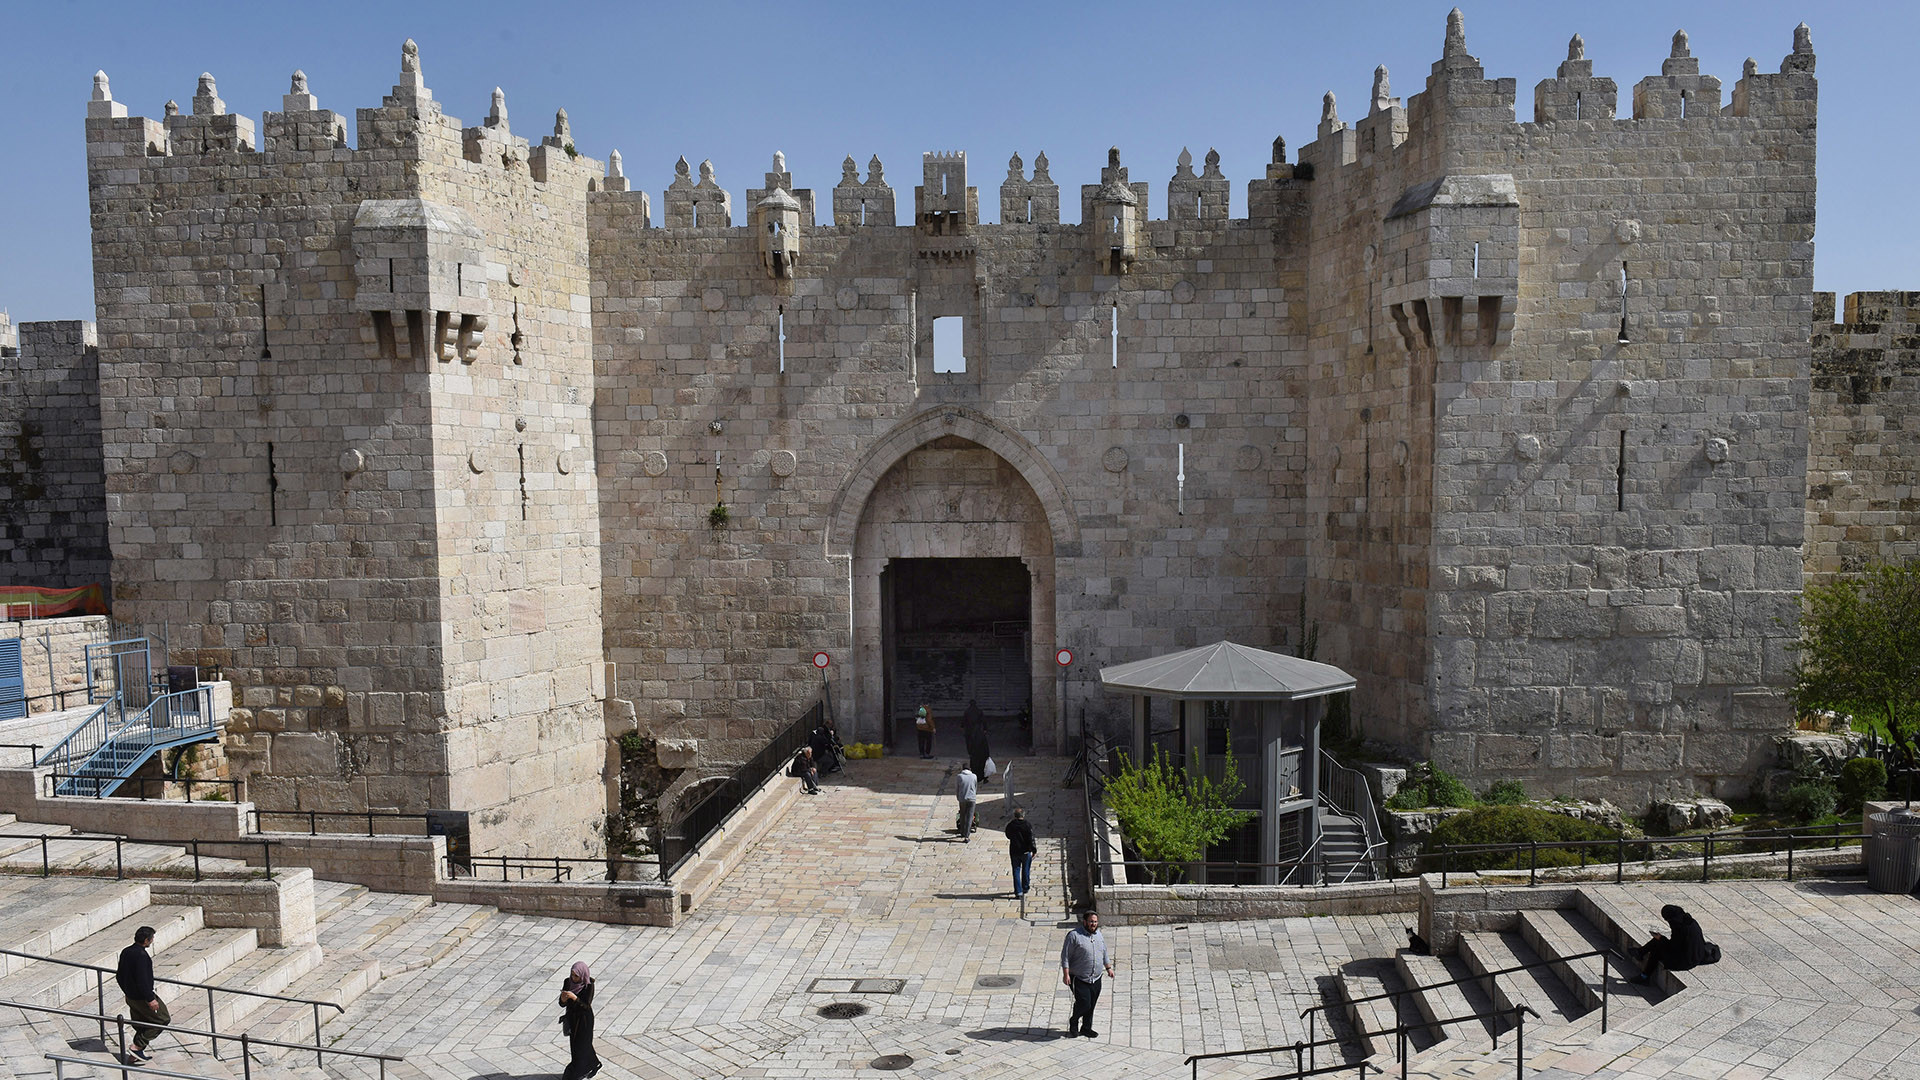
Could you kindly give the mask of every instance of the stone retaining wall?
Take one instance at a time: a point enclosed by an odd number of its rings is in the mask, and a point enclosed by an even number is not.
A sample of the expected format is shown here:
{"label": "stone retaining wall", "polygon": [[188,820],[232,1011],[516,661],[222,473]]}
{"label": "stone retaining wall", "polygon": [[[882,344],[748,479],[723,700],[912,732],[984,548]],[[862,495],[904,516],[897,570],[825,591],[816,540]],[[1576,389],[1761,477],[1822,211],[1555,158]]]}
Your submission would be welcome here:
{"label": "stone retaining wall", "polygon": [[306,868],[276,868],[274,878],[255,880],[214,880],[188,881],[161,879],[148,882],[152,904],[198,906],[202,911],[204,924],[209,927],[255,929],[260,946],[282,947],[312,944],[316,939],[314,873]]}

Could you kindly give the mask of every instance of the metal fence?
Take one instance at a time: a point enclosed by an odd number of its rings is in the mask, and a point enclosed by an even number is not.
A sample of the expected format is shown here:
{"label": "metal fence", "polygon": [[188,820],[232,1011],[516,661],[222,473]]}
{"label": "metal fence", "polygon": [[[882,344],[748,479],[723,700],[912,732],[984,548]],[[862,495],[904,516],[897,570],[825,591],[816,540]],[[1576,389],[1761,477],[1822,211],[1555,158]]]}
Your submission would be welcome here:
{"label": "metal fence", "polygon": [[700,846],[769,781],[783,771],[800,747],[806,745],[808,733],[824,719],[824,704],[816,701],[801,717],[775,736],[753,757],[719,782],[689,810],[662,832],[659,854],[662,880],[668,880]]}

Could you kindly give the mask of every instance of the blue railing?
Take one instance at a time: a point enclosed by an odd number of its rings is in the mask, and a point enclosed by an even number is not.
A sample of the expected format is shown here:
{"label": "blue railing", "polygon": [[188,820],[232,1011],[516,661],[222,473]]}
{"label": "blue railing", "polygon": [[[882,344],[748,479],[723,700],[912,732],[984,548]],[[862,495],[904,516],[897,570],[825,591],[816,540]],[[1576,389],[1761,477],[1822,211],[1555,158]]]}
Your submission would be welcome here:
{"label": "blue railing", "polygon": [[104,703],[64,740],[39,760],[41,766],[54,765],[68,776],[56,785],[56,795],[108,796],[155,752],[169,746],[205,740],[218,734],[212,699],[213,685],[204,685],[193,689],[156,696],[139,712],[126,710],[118,696]]}

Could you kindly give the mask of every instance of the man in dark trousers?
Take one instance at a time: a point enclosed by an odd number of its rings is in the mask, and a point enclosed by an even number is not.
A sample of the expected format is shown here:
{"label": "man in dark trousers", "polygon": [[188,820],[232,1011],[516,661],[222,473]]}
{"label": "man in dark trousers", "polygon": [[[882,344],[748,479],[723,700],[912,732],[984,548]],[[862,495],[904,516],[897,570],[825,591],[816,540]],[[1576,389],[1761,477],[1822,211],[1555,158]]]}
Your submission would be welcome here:
{"label": "man in dark trousers", "polygon": [[1023,898],[1030,886],[1031,876],[1031,866],[1037,847],[1032,826],[1026,819],[1024,809],[1016,808],[1005,830],[1009,843],[1014,895],[1016,899]]}
{"label": "man in dark trousers", "polygon": [[975,701],[970,699],[963,715],[963,734],[971,770],[981,779],[986,779],[985,763],[990,754],[989,742],[986,730],[984,714]]}
{"label": "man in dark trousers", "polygon": [[134,1022],[135,1035],[131,1055],[139,1061],[149,1061],[152,1056],[147,1047],[171,1021],[169,1010],[156,994],[152,959],[149,951],[156,937],[156,931],[151,926],[141,926],[135,931],[134,944],[124,949],[119,956],[116,972],[116,983],[126,997],[129,1013]]}
{"label": "man in dark trousers", "polygon": [[1062,982],[1071,989],[1074,1000],[1068,1036],[1098,1037],[1092,1026],[1093,1013],[1101,992],[1103,975],[1111,978],[1114,972],[1107,945],[1099,929],[1099,915],[1090,909],[1081,914],[1081,925],[1068,932],[1061,953]]}

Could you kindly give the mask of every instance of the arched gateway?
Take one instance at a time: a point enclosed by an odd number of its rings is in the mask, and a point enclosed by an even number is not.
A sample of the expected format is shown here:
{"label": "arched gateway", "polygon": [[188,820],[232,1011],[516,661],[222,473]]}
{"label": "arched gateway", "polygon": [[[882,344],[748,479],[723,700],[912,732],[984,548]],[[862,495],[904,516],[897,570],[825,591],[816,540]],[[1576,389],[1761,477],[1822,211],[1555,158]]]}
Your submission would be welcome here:
{"label": "arched gateway", "polygon": [[851,672],[855,737],[910,743],[911,712],[928,703],[957,730],[959,712],[976,699],[994,727],[996,746],[1028,737],[1018,719],[1030,716],[1032,744],[1041,751],[1057,750],[1065,741],[1054,691],[1056,552],[1060,543],[1077,543],[1078,533],[1064,486],[1042,457],[1021,436],[971,410],[945,407],[916,416],[882,438],[865,456],[841,490],[829,522],[828,554],[850,559],[853,660]]}

